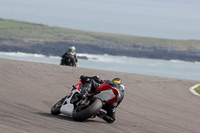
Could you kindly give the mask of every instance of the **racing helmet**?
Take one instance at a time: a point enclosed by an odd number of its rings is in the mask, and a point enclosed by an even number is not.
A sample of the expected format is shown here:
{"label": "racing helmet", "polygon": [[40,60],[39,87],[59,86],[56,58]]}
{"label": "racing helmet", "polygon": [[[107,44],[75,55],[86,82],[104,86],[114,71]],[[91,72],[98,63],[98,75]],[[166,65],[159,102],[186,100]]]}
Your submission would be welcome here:
{"label": "racing helmet", "polygon": [[119,78],[113,78],[115,79],[111,80],[117,84],[121,84],[122,80]]}
{"label": "racing helmet", "polygon": [[70,46],[69,49],[69,51],[73,51],[73,53],[76,49],[75,46]]}

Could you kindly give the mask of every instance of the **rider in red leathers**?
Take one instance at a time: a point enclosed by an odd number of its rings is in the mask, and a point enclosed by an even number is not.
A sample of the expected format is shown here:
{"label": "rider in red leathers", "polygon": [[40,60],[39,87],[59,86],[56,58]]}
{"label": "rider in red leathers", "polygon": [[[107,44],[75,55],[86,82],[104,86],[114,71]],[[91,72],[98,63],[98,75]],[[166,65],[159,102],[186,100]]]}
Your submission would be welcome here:
{"label": "rider in red leathers", "polygon": [[118,101],[116,103],[110,104],[105,104],[102,109],[105,111],[99,111],[96,115],[104,120],[109,123],[113,123],[116,120],[115,111],[118,105],[120,104],[124,97],[124,91],[125,87],[124,86],[121,82],[121,79],[117,78],[114,78],[112,81],[108,80],[102,80],[100,77],[96,76],[90,77],[82,75],[81,74],[80,78],[84,86],[84,90],[82,91],[80,95],[82,96],[86,96],[89,92],[94,92],[102,83],[106,83],[117,89],[119,93],[118,97]]}

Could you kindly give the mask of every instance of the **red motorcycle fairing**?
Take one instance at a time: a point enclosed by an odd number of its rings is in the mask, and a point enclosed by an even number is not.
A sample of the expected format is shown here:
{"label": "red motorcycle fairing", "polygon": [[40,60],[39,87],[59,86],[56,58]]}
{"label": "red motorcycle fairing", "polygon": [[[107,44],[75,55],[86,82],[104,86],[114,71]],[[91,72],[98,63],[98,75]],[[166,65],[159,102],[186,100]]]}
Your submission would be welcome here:
{"label": "red motorcycle fairing", "polygon": [[79,90],[80,90],[80,86],[83,85],[82,81],[80,79],[79,82],[74,86]]}
{"label": "red motorcycle fairing", "polygon": [[101,91],[110,90],[110,88],[113,92],[115,96],[115,97],[106,102],[106,103],[111,104],[112,104],[118,101],[118,94],[119,94],[117,89],[113,87],[106,83],[102,83],[96,90],[97,91]]}
{"label": "red motorcycle fairing", "polygon": [[80,90],[80,86],[83,85],[82,81],[81,80],[74,86],[75,88],[72,87],[71,92],[75,89]]}
{"label": "red motorcycle fairing", "polygon": [[[106,102],[108,104],[112,104],[118,101],[118,94],[119,94],[117,89],[113,87],[106,83],[102,83],[96,90],[95,92],[99,91],[102,92],[100,91],[112,90],[113,94],[114,92],[115,97],[111,99]],[[80,90],[80,86],[83,85],[82,81],[80,80],[75,86],[75,88],[72,87],[71,92],[75,89]]]}

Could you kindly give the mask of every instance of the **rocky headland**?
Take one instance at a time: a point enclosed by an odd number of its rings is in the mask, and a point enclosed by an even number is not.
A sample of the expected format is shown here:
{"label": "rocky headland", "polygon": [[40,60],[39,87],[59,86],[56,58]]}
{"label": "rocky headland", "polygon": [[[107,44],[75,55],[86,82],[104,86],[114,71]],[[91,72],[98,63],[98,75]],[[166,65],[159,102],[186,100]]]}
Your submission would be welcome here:
{"label": "rocky headland", "polygon": [[110,42],[100,41],[99,40],[98,44],[86,43],[84,44],[74,41],[27,41],[15,39],[0,39],[0,51],[5,52],[20,52],[31,53],[42,54],[48,56],[52,55],[55,56],[60,56],[67,50],[69,46],[73,45],[77,48],[77,53],[99,54],[105,54],[121,56],[125,56],[141,58],[161,59],[168,60],[179,60],[195,62],[196,61],[200,62],[200,51],[196,49],[185,50],[174,47],[155,46],[143,45],[139,45],[135,44],[130,46],[125,46],[122,44]]}

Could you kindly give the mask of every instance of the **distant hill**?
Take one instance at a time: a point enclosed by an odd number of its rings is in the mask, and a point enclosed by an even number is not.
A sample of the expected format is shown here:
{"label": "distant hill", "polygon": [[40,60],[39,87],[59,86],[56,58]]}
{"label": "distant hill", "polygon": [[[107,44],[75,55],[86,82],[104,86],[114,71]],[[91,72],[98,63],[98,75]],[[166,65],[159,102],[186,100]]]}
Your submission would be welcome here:
{"label": "distant hill", "polygon": [[9,52],[18,52],[35,53],[47,55],[53,55],[60,56],[67,50],[70,45],[74,45],[77,49],[77,53],[103,54],[126,56],[143,58],[164,59],[168,60],[170,59],[190,61],[200,61],[200,40],[177,40],[163,39],[144,37],[133,36],[114,34],[93,32],[76,30],[65,28],[55,27],[51,27],[47,25],[24,22],[14,20],[10,20],[0,19],[0,51]]}

